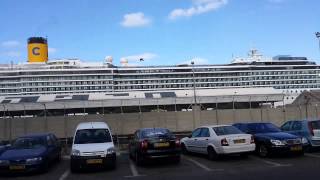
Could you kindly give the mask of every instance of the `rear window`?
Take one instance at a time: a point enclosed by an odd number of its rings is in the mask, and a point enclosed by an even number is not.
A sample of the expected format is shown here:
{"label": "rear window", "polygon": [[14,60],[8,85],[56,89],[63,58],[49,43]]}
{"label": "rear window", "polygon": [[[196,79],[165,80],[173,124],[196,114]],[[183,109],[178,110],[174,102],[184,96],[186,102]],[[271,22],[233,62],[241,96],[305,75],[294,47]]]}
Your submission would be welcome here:
{"label": "rear window", "polygon": [[146,138],[155,137],[167,136],[170,137],[174,135],[167,129],[163,129],[155,128],[153,129],[146,129],[142,131],[142,138]]}
{"label": "rear window", "polygon": [[217,136],[227,135],[238,134],[242,134],[244,133],[237,128],[233,126],[223,126],[221,127],[213,127],[214,132],[218,135]]}
{"label": "rear window", "polygon": [[112,138],[108,129],[84,129],[76,131],[76,134],[74,143],[77,144],[84,144],[99,143],[103,143],[112,142]]}
{"label": "rear window", "polygon": [[29,138],[20,138],[16,139],[12,145],[13,148],[16,149],[31,149],[38,148],[42,146],[46,146],[46,139],[42,137],[37,137],[31,138],[27,137]]}
{"label": "rear window", "polygon": [[310,122],[313,129],[320,129],[320,121],[312,121],[314,122]]}

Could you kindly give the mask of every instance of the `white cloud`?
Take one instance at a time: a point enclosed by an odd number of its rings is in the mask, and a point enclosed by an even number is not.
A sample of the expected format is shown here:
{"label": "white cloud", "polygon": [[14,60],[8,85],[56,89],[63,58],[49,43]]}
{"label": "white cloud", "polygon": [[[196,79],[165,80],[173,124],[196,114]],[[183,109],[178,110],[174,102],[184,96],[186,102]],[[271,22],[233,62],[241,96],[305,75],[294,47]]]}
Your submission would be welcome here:
{"label": "white cloud", "polygon": [[121,23],[122,26],[127,27],[138,27],[145,26],[151,23],[151,19],[146,17],[143,12],[139,12],[135,13],[125,14],[123,18],[124,18],[122,22]]}
{"label": "white cloud", "polygon": [[50,48],[49,46],[48,50],[48,54],[49,53],[53,54],[57,52],[57,49],[55,48]]}
{"label": "white cloud", "polygon": [[209,61],[207,59],[201,58],[195,57],[197,58],[192,58],[191,60],[185,61],[184,61],[178,64],[187,64],[191,65],[191,62],[194,62],[194,64],[209,64]]}
{"label": "white cloud", "polygon": [[139,62],[141,58],[145,61],[148,61],[153,59],[157,57],[158,57],[158,55],[153,53],[146,52],[146,53],[139,54],[135,55],[125,56],[127,57],[123,57],[120,59],[124,59],[128,60],[129,64],[131,62]]}
{"label": "white cloud", "polygon": [[228,3],[228,0],[194,0],[192,1],[192,5],[191,7],[186,9],[178,8],[171,11],[169,15],[169,19],[174,20],[183,17],[190,17],[196,15],[205,13],[216,10],[222,7]]}
{"label": "white cloud", "polygon": [[6,48],[10,48],[19,46],[20,44],[20,42],[13,40],[8,40],[10,41],[5,41],[1,43],[1,46]]}

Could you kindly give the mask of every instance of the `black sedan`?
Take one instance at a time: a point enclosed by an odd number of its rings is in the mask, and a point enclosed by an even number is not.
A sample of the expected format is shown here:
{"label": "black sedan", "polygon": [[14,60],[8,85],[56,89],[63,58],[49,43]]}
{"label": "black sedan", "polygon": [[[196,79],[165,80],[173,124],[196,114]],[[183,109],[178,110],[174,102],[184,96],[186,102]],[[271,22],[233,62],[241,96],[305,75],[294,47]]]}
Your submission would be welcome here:
{"label": "black sedan", "polygon": [[61,159],[61,147],[59,142],[55,135],[50,133],[46,133],[44,134],[38,134],[28,135],[17,138],[14,142],[11,147],[5,149],[5,150],[0,156],[0,173],[17,172],[24,172],[37,171],[46,172],[50,164]]}
{"label": "black sedan", "polygon": [[304,153],[303,148],[302,139],[299,137],[285,132],[281,132],[281,130],[277,127],[271,123],[238,123],[233,125],[238,128],[242,131],[253,135],[256,145],[256,151],[260,157],[264,157],[276,154],[287,154],[289,153],[302,155]]}
{"label": "black sedan", "polygon": [[168,129],[162,128],[143,128],[145,129],[140,129],[135,132],[132,140],[129,145],[129,149],[130,157],[135,160],[138,165],[142,165],[146,160],[149,160],[161,158],[168,158],[176,163],[180,163],[180,156],[181,152],[180,145],[180,140],[175,137]]}

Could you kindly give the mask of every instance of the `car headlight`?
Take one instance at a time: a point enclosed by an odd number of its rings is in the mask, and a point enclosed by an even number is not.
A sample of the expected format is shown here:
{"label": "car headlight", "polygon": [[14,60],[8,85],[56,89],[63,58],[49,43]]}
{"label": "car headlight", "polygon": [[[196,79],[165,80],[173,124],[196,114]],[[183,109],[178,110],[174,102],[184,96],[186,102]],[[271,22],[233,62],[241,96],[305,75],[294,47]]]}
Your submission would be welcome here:
{"label": "car headlight", "polygon": [[309,144],[308,140],[306,139],[308,138],[302,137],[301,140],[302,144]]}
{"label": "car headlight", "polygon": [[42,157],[34,157],[36,158],[32,158],[26,159],[26,163],[29,164],[36,163],[42,161]]}
{"label": "car headlight", "polygon": [[1,166],[5,165],[9,165],[9,161],[7,160],[0,160],[0,165],[3,165]]}
{"label": "car headlight", "polygon": [[112,148],[107,149],[106,154],[114,154],[115,152],[115,148],[112,147]]}
{"label": "car headlight", "polygon": [[286,145],[283,141],[279,140],[278,140],[271,139],[270,141],[273,145],[278,146],[282,146]]}
{"label": "car headlight", "polygon": [[74,156],[80,156],[80,151],[75,149],[72,149],[71,155]]}

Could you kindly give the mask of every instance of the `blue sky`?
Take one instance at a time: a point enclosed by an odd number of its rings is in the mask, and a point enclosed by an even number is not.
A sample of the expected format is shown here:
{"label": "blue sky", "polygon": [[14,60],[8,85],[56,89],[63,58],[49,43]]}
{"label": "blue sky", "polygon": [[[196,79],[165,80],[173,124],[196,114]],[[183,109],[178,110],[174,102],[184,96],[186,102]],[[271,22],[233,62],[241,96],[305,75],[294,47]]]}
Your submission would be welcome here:
{"label": "blue sky", "polygon": [[[250,48],[254,47],[260,50],[262,54],[270,57],[275,55],[286,54],[305,56],[316,60],[320,59],[320,54],[317,40],[314,33],[320,30],[320,10],[320,1],[316,0],[185,0],[58,0],[51,1],[34,0],[0,0],[0,63],[19,62],[26,62],[27,56],[26,42],[28,37],[35,36],[47,36],[49,45],[49,59],[62,58],[78,58],[88,61],[102,61],[107,56],[112,56],[115,64],[119,64],[120,58],[126,58],[133,65],[156,65],[179,64],[194,59],[198,63],[208,63],[213,64],[230,63],[232,56],[245,56]],[[139,57],[143,57],[145,62],[138,62]]]}

